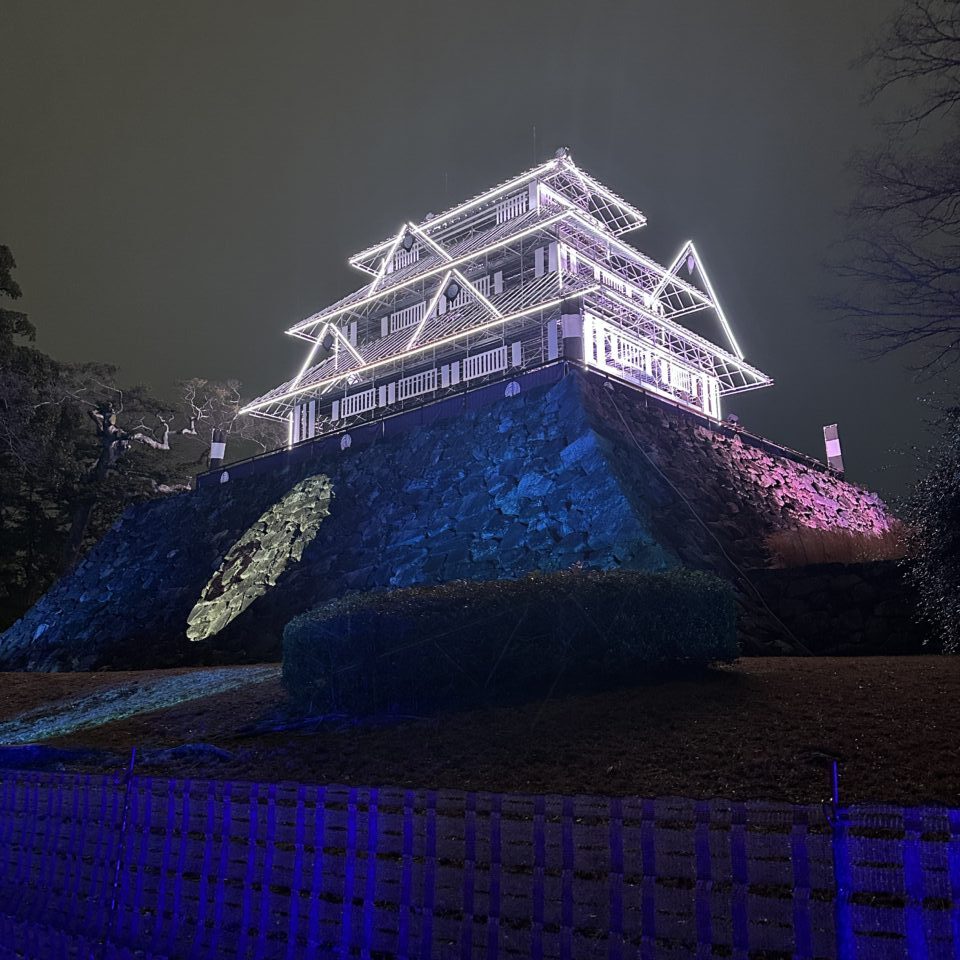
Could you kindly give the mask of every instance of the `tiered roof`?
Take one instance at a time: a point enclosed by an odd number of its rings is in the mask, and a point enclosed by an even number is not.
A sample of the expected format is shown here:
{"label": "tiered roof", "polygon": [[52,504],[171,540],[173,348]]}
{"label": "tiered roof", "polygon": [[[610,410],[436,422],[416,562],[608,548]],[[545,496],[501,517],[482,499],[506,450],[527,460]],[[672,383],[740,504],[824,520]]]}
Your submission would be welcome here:
{"label": "tiered roof", "polygon": [[[767,385],[773,381],[745,361],[693,244],[685,244],[671,265],[666,268],[619,238],[647,223],[644,214],[578,168],[567,151],[558,151],[557,157],[439,214],[401,225],[396,234],[351,257],[349,263],[373,277],[368,284],[287,329],[287,333],[313,344],[305,363],[295,377],[247,405],[245,412],[280,418],[299,395],[323,393],[342,381],[353,382],[379,367],[418,354],[560,304],[563,299],[580,294],[594,298],[609,316],[622,316],[632,328],[719,379],[723,394]],[[577,249],[577,268],[544,274],[535,281],[494,294],[481,292],[469,279],[471,267],[531,235],[548,233]],[[353,344],[343,329],[350,320],[368,318],[414,292],[413,288],[433,291],[422,321],[413,329],[405,329]],[[681,318],[707,309],[715,313],[729,344],[728,351],[683,326]],[[460,307],[442,312],[436,309],[442,292],[452,277],[473,296]],[[499,222],[497,207],[520,198],[535,183],[537,203]],[[414,238],[419,258],[392,270],[403,238]],[[684,264],[698,270],[702,287],[680,277]],[[316,361],[321,343],[337,345],[333,353]]]}

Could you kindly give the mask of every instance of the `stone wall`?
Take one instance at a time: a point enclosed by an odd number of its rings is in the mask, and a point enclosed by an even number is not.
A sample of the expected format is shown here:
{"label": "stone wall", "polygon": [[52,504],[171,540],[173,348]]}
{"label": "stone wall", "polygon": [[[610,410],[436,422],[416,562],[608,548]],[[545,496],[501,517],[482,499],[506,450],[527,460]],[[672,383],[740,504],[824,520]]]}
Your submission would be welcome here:
{"label": "stone wall", "polygon": [[738,569],[763,565],[762,538],[774,530],[803,525],[875,530],[887,524],[885,507],[876,497],[799,457],[707,422],[598,375],[574,371],[552,387],[538,387],[446,420],[308,459],[278,457],[256,475],[132,508],[68,578],[63,579],[0,639],[0,668],[56,670],[277,658],[282,627],[293,615],[348,590],[372,590],[454,579],[516,577],[527,571],[583,566],[658,569],[684,563],[736,578]]}
{"label": "stone wall", "polygon": [[658,535],[674,545],[681,559],[689,565],[729,572],[731,560],[739,567],[766,567],[765,537],[777,530],[806,527],[878,533],[887,529],[892,517],[878,496],[844,480],[815,461],[727,427],[721,427],[661,403],[643,393],[614,386],[611,382],[593,376],[583,378],[580,388],[591,424],[603,441],[612,468],[632,504],[655,504],[654,525]]}
{"label": "stone wall", "polygon": [[[891,655],[932,653],[936,648],[928,646],[932,633],[919,619],[911,590],[904,580],[904,569],[898,561],[856,564],[824,564],[797,568],[754,571],[750,577],[769,608],[797,640],[812,653],[824,655]],[[762,610],[740,618],[741,635],[748,644],[760,647],[782,639],[783,630]]]}

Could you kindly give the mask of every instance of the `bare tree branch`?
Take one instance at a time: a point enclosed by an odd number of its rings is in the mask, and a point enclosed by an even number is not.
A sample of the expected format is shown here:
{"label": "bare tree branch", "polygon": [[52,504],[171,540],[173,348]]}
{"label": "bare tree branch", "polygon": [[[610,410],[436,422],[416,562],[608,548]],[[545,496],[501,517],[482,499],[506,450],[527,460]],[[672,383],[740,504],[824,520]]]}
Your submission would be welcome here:
{"label": "bare tree branch", "polygon": [[866,99],[872,103],[895,87],[910,95],[906,108],[881,123],[883,142],[875,151],[859,153],[850,163],[859,188],[847,211],[848,233],[830,266],[843,282],[843,292],[827,304],[854,328],[857,335],[875,355],[912,347],[920,357],[917,368],[931,374],[960,362],[960,115],[952,109],[960,102],[960,3],[955,0],[908,0],[859,62],[873,70],[874,78]]}

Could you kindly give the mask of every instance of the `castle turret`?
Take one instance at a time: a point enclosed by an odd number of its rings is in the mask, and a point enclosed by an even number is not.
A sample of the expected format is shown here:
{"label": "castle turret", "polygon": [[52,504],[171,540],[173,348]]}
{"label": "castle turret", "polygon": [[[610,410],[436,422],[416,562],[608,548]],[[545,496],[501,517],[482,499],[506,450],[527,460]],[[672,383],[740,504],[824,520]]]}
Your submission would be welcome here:
{"label": "castle turret", "polygon": [[[746,362],[693,242],[685,243],[669,267],[659,263],[622,239],[646,224],[644,214],[591,177],[562,148],[553,159],[440,214],[400,224],[394,235],[350,258],[350,263],[371,278],[365,286],[294,325],[287,332],[311,345],[298,375],[249,404],[244,412],[287,422],[290,445],[387,416],[553,363],[576,361],[719,421],[724,395],[771,385],[771,379]],[[693,317],[702,331],[710,317],[726,345],[722,347],[686,326]]]}

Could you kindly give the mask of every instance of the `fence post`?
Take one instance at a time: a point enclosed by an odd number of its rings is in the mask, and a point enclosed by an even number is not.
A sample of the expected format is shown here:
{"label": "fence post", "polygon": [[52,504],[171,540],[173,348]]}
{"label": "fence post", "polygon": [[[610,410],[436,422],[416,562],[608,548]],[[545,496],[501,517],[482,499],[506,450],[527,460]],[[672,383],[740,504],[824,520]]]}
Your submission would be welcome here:
{"label": "fence post", "polygon": [[124,778],[124,795],[122,808],[116,860],[111,893],[111,901],[104,932],[101,957],[105,957],[109,942],[114,933],[114,927],[117,905],[117,893],[124,854],[127,819],[130,789],[133,775],[137,748],[133,746],[127,771]]}
{"label": "fence post", "polygon": [[951,896],[951,926],[954,948],[960,954],[960,810],[954,809],[947,812],[950,826],[950,835],[948,843],[948,872]]}
{"label": "fence post", "polygon": [[850,898],[851,884],[849,853],[847,839],[847,809],[840,806],[839,789],[838,764],[835,759],[832,763],[832,798],[830,822],[832,830],[832,854],[835,885],[835,929],[837,952],[837,960],[854,960],[856,953],[856,946],[853,928]]}
{"label": "fence post", "polygon": [[904,829],[903,852],[904,887],[907,900],[905,908],[905,928],[908,956],[926,957],[928,953],[923,913],[924,905],[925,882],[921,841],[923,830],[923,822],[921,809],[908,807],[903,810],[903,825]]}

